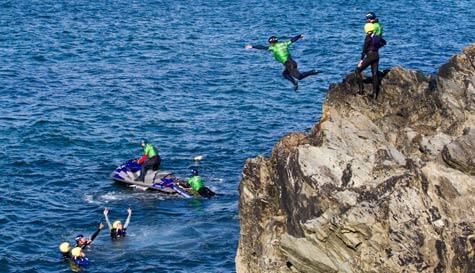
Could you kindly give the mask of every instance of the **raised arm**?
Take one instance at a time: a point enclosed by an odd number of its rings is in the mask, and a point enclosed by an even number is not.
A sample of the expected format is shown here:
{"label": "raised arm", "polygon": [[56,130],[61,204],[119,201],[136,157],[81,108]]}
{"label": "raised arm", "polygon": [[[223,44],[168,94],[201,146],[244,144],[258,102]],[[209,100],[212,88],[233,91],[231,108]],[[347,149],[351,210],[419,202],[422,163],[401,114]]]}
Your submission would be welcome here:
{"label": "raised arm", "polygon": [[129,225],[132,212],[131,208],[128,208],[128,214],[127,218],[123,227],[125,228],[123,229],[127,229],[128,225]]}
{"label": "raised arm", "polygon": [[303,39],[304,37],[304,35],[302,34],[300,34],[290,39],[291,42],[293,43],[299,40],[299,39]]}
{"label": "raised arm", "polygon": [[108,215],[109,210],[106,208],[104,210],[104,214],[106,222],[108,226],[109,230],[112,230],[112,226],[109,220]]}
{"label": "raised arm", "polygon": [[257,45],[253,45],[249,44],[244,47],[247,49],[255,49],[264,50],[268,50],[269,47],[267,46]]}
{"label": "raised arm", "polygon": [[102,221],[99,225],[98,229],[92,234],[90,241],[91,242],[95,239],[103,228],[105,226],[102,223]]}

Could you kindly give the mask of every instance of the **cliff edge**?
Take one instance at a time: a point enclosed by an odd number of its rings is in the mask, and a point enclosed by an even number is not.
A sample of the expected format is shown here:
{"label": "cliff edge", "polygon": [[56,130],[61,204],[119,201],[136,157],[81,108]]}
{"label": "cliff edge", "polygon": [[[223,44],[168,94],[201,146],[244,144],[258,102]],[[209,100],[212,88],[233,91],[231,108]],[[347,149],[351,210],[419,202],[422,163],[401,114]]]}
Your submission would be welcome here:
{"label": "cliff edge", "polygon": [[[377,100],[355,94],[358,86],[353,75],[347,76],[342,83],[330,86],[320,122],[308,133],[293,133],[284,137],[275,145],[270,158],[258,157],[246,161],[240,185],[240,210],[241,232],[236,259],[236,272],[313,272],[318,273],[395,272],[475,272],[475,44],[465,48],[462,53],[453,57],[439,69],[437,75],[431,76],[397,67],[386,73],[381,81],[381,92]],[[365,88],[369,94],[372,86],[368,83]]]}

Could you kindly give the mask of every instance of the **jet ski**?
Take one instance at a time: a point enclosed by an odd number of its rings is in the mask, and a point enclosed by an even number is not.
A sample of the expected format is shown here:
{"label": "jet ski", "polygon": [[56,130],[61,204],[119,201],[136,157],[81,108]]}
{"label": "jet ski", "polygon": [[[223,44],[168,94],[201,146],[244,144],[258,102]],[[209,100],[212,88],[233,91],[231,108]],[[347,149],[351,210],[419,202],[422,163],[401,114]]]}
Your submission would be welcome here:
{"label": "jet ski", "polygon": [[149,170],[146,175],[143,181],[135,181],[136,178],[139,177],[142,166],[133,159],[131,159],[115,169],[110,176],[112,180],[118,183],[126,184],[132,187],[134,187],[157,191],[167,194],[178,194],[186,198],[192,198],[194,194],[191,188],[184,187],[185,183],[174,176],[172,172],[164,171],[157,171]]}

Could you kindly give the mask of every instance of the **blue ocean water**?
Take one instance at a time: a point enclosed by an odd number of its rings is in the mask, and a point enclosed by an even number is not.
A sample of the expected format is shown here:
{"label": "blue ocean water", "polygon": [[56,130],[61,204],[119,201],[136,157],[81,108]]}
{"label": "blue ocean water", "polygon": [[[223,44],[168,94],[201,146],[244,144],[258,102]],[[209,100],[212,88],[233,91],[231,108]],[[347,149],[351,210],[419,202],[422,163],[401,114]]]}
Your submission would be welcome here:
{"label": "blue ocean water", "polygon": [[[76,233],[91,234],[102,219],[102,209],[109,206],[111,219],[124,218],[129,205],[133,212],[128,238],[113,243],[105,230],[86,251],[93,264],[85,271],[94,272],[232,272],[239,235],[238,202],[238,186],[242,168],[247,158],[270,153],[274,143],[288,132],[309,130],[319,118],[327,87],[351,71],[359,59],[363,37],[362,29],[366,12],[372,10],[382,19],[388,44],[381,52],[381,69],[397,65],[432,73],[452,55],[475,40],[474,0],[450,1],[281,1],[222,0],[170,1],[25,1],[0,1],[0,183],[0,272],[70,272],[69,264],[60,261],[57,247],[61,241],[72,241]],[[180,177],[188,177],[189,166],[198,165],[208,186],[220,194],[210,200],[189,200],[130,189],[113,183],[108,176],[117,165],[140,154],[139,140],[145,137],[161,148],[162,169],[172,170]],[[292,54],[302,70],[314,68],[324,71],[321,75],[303,80],[297,93],[281,76],[282,68],[267,52],[243,49],[246,43],[265,44],[269,35],[288,38],[303,32],[307,37],[292,46]],[[197,164],[191,159],[202,154],[205,159]]]}

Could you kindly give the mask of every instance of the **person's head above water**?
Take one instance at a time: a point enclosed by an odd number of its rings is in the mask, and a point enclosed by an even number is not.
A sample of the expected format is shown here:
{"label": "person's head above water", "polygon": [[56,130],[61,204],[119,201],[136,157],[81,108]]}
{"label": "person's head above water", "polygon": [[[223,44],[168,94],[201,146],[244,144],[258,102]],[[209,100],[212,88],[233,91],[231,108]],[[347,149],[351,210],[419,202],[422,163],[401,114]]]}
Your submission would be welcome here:
{"label": "person's head above water", "polygon": [[268,38],[268,42],[271,44],[274,44],[278,42],[278,38],[276,36],[272,36]]}
{"label": "person's head above water", "polygon": [[198,170],[196,168],[192,168],[191,171],[192,176],[198,176],[199,174]]}
{"label": "person's head above water", "polygon": [[89,240],[81,234],[80,234],[75,237],[76,244],[79,246],[82,246],[87,244]]}
{"label": "person's head above water", "polygon": [[368,12],[365,17],[367,18],[365,19],[369,22],[376,20],[376,14],[373,12]]}
{"label": "person's head above water", "polygon": [[64,242],[60,244],[59,249],[61,253],[65,254],[69,252],[71,248],[69,243],[68,242]]}
{"label": "person's head above water", "polygon": [[119,230],[123,229],[123,226],[120,220],[116,220],[115,222],[114,220],[113,226],[112,224],[113,229]]}
{"label": "person's head above water", "polygon": [[76,247],[71,250],[71,255],[74,257],[84,257],[85,255],[83,251],[82,252],[82,248],[78,247]]}

